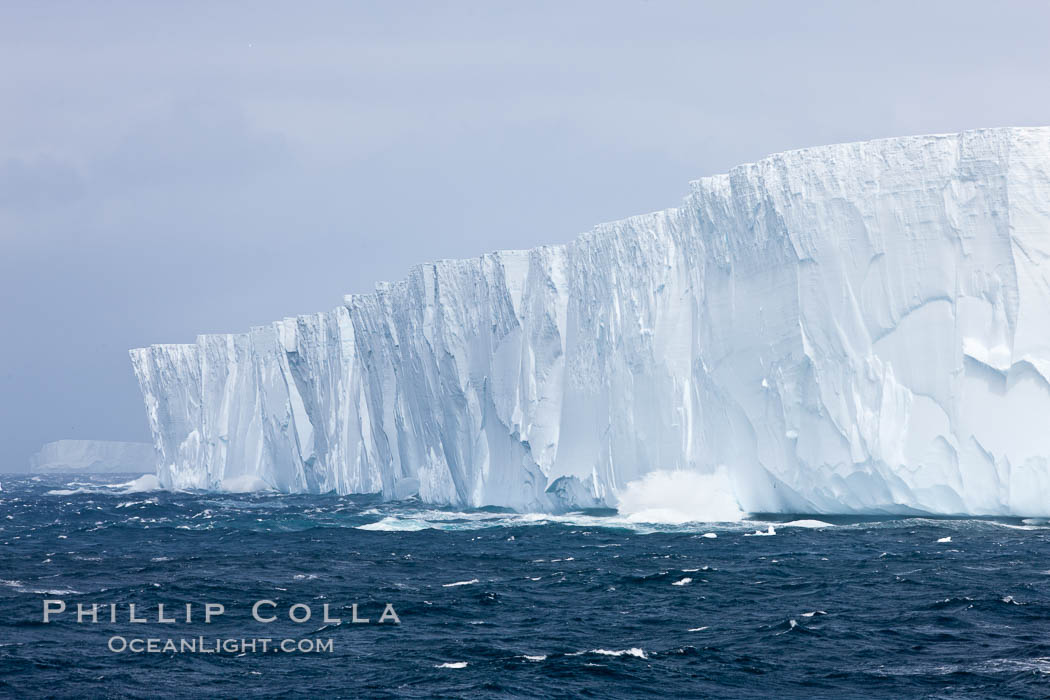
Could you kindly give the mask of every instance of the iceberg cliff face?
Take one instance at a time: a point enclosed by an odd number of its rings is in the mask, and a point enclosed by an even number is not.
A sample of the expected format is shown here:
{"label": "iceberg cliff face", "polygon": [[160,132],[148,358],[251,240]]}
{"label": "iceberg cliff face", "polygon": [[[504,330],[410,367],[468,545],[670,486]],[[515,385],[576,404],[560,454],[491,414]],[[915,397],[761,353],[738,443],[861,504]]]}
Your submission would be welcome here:
{"label": "iceberg cliff face", "polygon": [[1050,515],[1050,128],[1001,129],[820,147],[783,153],[695,182],[681,207],[599,226],[568,244],[416,266],[406,280],[351,297],[331,312],[282,320],[244,334],[200,336],[193,345],[158,345],[130,351],[161,460],[158,475],[167,487],[215,488],[229,478],[252,474],[285,491],[381,492],[392,499],[415,494],[428,502],[537,509],[615,504],[626,484],[656,470],[727,471],[740,506],[751,512],[907,512]]}

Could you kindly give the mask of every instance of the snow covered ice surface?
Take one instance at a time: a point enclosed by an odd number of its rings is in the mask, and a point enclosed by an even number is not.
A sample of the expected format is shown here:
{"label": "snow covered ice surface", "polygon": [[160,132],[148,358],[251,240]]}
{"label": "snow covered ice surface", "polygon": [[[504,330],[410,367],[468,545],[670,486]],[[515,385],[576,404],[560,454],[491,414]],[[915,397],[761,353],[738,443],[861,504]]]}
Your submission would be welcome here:
{"label": "snow covered ice surface", "polygon": [[631,484],[656,471],[694,472],[719,492],[718,512],[903,513],[1050,515],[1050,261],[1050,128],[1007,128],[819,147],[787,152],[693,182],[682,206],[599,226],[570,243],[419,265],[403,281],[350,297],[330,312],[287,319],[240,334],[202,336],[194,344],[153,346],[130,351],[161,460],[157,475],[166,487],[219,489],[223,483],[259,483],[284,491],[381,492],[388,498],[465,506],[500,505],[528,511],[616,505]]}

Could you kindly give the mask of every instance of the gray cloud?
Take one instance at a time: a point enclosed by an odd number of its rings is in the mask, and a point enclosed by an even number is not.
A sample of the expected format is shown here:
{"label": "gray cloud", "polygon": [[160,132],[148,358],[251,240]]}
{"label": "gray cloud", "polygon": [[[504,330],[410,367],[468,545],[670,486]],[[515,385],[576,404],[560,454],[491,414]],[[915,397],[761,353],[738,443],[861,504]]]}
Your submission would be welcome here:
{"label": "gray cloud", "polygon": [[11,157],[0,163],[0,207],[7,211],[35,211],[44,207],[61,206],[82,196],[85,188],[82,176],[72,165],[45,156],[27,159]]}

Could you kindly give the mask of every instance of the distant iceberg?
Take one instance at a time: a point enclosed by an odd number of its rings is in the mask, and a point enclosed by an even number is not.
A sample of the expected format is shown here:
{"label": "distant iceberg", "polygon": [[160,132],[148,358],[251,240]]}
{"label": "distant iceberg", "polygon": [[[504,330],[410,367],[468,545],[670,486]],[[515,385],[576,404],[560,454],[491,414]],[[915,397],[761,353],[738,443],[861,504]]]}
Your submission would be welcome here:
{"label": "distant iceberg", "polygon": [[152,444],[144,443],[89,440],[61,440],[45,444],[30,460],[29,469],[31,473],[41,474],[46,473],[153,473],[156,469],[156,453]]}
{"label": "distant iceberg", "polygon": [[200,336],[192,345],[157,345],[130,351],[160,458],[158,477],[168,487],[218,489],[231,478],[249,476],[284,492],[374,493],[463,506],[500,505],[527,511],[617,505],[627,486],[654,471],[688,471],[720,477],[682,482],[714,485],[747,512],[1006,514],[1050,517],[1050,142],[1050,128],[1006,128],[819,147],[786,152],[695,182],[680,207],[599,226],[570,243],[419,265],[403,281],[350,297],[331,312],[290,318],[240,334]]}

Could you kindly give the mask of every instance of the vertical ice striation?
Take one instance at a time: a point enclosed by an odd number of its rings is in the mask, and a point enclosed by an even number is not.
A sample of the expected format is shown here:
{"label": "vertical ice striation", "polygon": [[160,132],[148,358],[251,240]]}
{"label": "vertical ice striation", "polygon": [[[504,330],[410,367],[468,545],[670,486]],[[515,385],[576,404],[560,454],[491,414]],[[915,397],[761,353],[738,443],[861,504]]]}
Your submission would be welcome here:
{"label": "vertical ice striation", "polygon": [[416,266],[405,280],[346,300],[332,312],[287,319],[245,334],[200,336],[194,345],[157,345],[131,351],[160,458],[159,477],[170,487],[216,488],[226,479],[250,473],[286,491],[380,492],[393,499],[415,494],[427,502],[526,509],[613,504],[627,483],[655,470],[727,471],[741,506],[749,511],[1050,514],[1050,128],[1010,128],[819,147],[783,153],[695,182],[681,207],[599,226],[568,244]]}

